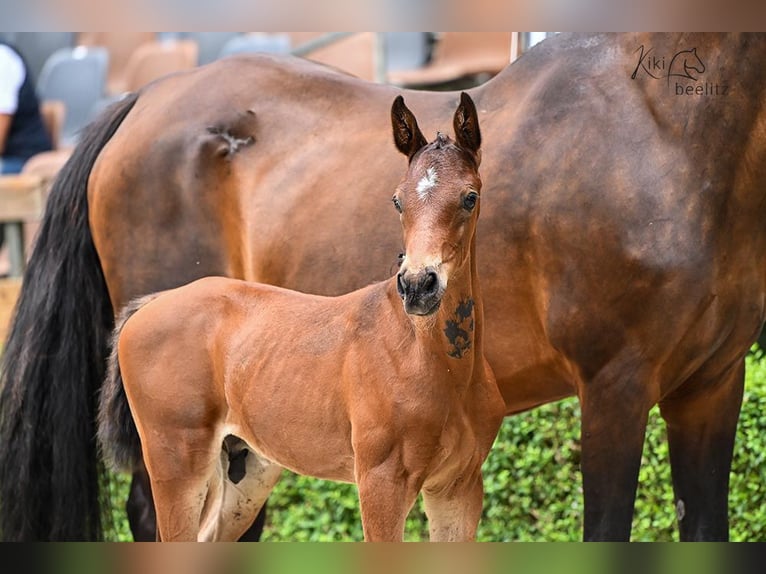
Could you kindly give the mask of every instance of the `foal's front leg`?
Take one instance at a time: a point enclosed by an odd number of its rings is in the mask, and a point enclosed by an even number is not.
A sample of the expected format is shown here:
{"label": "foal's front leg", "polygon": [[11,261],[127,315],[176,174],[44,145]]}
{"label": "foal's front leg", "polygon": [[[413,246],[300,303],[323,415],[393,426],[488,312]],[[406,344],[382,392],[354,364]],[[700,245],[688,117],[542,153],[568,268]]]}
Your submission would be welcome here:
{"label": "foal's front leg", "polygon": [[432,542],[448,542],[471,541],[475,540],[476,532],[482,511],[483,503],[483,482],[481,472],[478,468],[474,473],[446,488],[436,485],[425,484],[423,491],[423,497],[425,509],[429,524],[429,537]]}
{"label": "foal's front leg", "polygon": [[417,497],[422,484],[421,473],[414,475],[406,470],[399,460],[395,460],[391,457],[382,463],[370,468],[356,461],[356,481],[359,493],[360,507],[365,541],[394,542],[401,542],[403,538],[405,520]]}

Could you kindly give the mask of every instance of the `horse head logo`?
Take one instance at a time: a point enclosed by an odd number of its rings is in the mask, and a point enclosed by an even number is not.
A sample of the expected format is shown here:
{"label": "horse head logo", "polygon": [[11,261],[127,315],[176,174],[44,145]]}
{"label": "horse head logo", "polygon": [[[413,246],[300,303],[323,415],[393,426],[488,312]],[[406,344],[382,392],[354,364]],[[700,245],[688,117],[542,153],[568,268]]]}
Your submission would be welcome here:
{"label": "horse head logo", "polygon": [[[669,85],[671,77],[678,77],[690,79],[694,81],[698,79],[699,75],[704,73],[706,68],[704,64],[697,54],[696,47],[688,50],[684,50],[676,53],[670,63],[667,76]],[[696,76],[691,72],[697,72]]]}

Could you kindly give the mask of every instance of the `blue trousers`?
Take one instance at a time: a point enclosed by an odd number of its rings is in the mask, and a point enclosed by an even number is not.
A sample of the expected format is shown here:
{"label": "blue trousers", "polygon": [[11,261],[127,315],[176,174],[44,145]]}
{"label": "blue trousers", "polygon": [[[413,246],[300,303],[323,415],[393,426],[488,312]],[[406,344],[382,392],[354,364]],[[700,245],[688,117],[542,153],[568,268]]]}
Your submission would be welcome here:
{"label": "blue trousers", "polygon": [[20,173],[23,166],[26,160],[24,158],[16,157],[0,157],[0,174],[15,174]]}

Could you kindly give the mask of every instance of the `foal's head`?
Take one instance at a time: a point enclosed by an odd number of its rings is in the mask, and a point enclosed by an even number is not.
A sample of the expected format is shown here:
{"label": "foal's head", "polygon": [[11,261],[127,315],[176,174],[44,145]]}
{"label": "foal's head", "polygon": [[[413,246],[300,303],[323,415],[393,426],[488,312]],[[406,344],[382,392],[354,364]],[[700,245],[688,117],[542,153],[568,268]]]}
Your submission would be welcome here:
{"label": "foal's head", "polygon": [[428,143],[422,134],[412,113],[405,105],[402,96],[396,97],[391,110],[394,138],[397,148],[409,158],[409,166],[393,197],[393,203],[400,215],[403,228],[405,253],[397,278],[397,287],[407,313],[418,315],[430,315],[438,309],[449,281],[458,275],[468,273],[468,264],[479,208],[481,181],[478,173],[481,137],[475,105],[467,93],[462,93],[453,121],[456,140],[439,133],[434,141]]}

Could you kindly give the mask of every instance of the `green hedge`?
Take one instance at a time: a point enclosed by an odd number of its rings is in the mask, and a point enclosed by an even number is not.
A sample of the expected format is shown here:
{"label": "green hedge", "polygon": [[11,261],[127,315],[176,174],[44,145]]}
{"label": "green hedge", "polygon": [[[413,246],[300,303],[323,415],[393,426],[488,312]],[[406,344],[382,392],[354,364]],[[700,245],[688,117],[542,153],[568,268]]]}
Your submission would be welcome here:
{"label": "green hedge", "polygon": [[[492,451],[484,466],[485,500],[483,516],[477,538],[483,541],[579,541],[581,537],[583,503],[579,467],[579,407],[576,399],[569,399],[506,419]],[[326,541],[363,540],[355,486],[297,476],[286,471],[270,498],[264,541]],[[736,541],[763,541],[766,522],[766,358],[756,349],[747,358],[746,389],[738,431],[731,479],[730,506],[731,540]],[[678,540],[664,426],[657,410],[651,412],[640,474],[632,539],[638,541],[669,541]],[[115,504],[120,510],[115,528],[108,533],[110,540],[130,540],[130,535],[122,511],[126,494],[126,477],[120,477],[121,483],[115,491]],[[408,517],[405,540],[427,540],[427,525],[420,501]]]}

